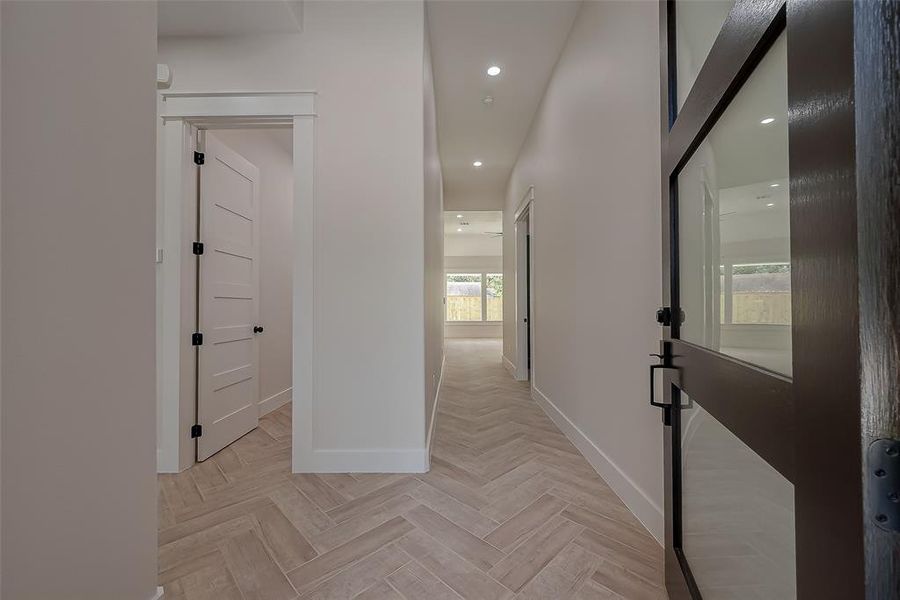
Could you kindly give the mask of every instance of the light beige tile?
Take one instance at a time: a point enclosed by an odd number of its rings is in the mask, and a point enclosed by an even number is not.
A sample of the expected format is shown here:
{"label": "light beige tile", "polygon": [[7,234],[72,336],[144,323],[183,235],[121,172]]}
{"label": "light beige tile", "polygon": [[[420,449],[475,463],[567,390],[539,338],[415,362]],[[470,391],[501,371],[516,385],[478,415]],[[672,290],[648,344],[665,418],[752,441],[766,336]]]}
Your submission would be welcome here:
{"label": "light beige tile", "polygon": [[566,502],[546,493],[516,514],[484,538],[487,542],[500,549],[506,551],[514,547],[566,507]]}
{"label": "light beige tile", "polygon": [[489,573],[511,590],[518,592],[585,528],[560,517],[555,517],[547,523],[513,550],[506,558],[493,567]]}
{"label": "light beige tile", "polygon": [[230,572],[234,578],[241,593],[245,599],[274,600],[292,600],[296,595],[294,590],[255,532],[248,531],[226,539],[219,544],[220,549]]}
{"label": "light beige tile", "polygon": [[495,547],[468,532],[427,507],[420,505],[405,514],[406,519],[433,537],[465,559],[485,571],[504,557],[503,553]]}
{"label": "light beige tile", "polygon": [[419,486],[419,482],[409,476],[395,482],[347,502],[326,512],[336,523],[341,523],[359,515],[363,514],[392,498],[409,493]]}
{"label": "light beige tile", "polygon": [[590,577],[599,562],[595,556],[571,542],[558,554],[551,561],[546,567],[525,586],[516,598],[522,600],[543,600],[551,598],[555,600],[567,600],[573,597]]}
{"label": "light beige tile", "polygon": [[419,599],[436,600],[459,600],[460,596],[433,574],[414,560],[387,577],[387,581],[405,598],[409,600]]}
{"label": "light beige tile", "polygon": [[410,561],[410,557],[396,546],[392,544],[385,547],[355,563],[302,596],[302,600],[338,600],[351,598],[371,587]]}
{"label": "light beige tile", "polygon": [[307,591],[323,580],[328,578],[347,566],[366,556],[403,536],[414,528],[410,523],[401,517],[397,517],[320,556],[293,570],[288,573],[289,579],[296,589],[301,593]]}

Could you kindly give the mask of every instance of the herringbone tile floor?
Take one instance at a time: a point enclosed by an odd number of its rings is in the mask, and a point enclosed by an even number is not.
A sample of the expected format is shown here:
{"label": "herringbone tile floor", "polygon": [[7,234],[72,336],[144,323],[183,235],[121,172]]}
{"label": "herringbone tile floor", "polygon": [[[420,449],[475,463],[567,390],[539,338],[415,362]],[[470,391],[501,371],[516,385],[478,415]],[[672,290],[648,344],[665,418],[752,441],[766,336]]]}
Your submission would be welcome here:
{"label": "herringbone tile floor", "polygon": [[290,474],[290,408],[263,417],[259,428],[205,462],[179,474],[160,476],[159,578],[167,600],[296,599],[490,600],[507,598],[538,599],[664,599],[661,548],[529,396],[528,385],[513,381],[502,366],[497,340],[448,340],[445,372],[436,426],[431,472],[418,476],[383,474]]}

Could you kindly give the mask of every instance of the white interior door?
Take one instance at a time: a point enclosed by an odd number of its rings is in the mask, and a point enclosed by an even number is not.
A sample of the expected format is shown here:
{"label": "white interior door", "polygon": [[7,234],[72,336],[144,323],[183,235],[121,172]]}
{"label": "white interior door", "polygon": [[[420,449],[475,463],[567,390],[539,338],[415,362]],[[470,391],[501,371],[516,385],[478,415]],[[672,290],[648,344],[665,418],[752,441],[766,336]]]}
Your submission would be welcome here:
{"label": "white interior door", "polygon": [[205,160],[200,169],[200,239],[204,245],[199,272],[199,325],[203,338],[198,357],[198,415],[203,434],[198,438],[197,457],[202,461],[258,426],[258,344],[254,329],[258,321],[259,287],[259,210],[258,201],[259,169],[208,132],[205,140]]}

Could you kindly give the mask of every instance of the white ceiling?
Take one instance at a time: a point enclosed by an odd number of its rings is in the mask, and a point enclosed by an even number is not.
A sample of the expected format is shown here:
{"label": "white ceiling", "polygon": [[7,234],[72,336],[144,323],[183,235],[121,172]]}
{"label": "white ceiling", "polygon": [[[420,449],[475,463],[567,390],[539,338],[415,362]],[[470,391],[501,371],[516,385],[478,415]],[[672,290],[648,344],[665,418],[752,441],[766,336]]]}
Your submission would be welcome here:
{"label": "white ceiling", "polygon": [[[439,146],[443,171],[445,209],[449,210],[478,209],[502,209],[506,183],[581,3],[568,0],[485,0],[476,2],[431,1],[427,5],[427,20],[430,36],[437,106]],[[495,79],[486,75],[486,69],[495,63],[504,71]],[[481,101],[487,94],[495,97],[492,105],[486,105]],[[472,166],[474,160],[483,160],[484,166],[477,169]]]}
{"label": "white ceiling", "polygon": [[445,227],[445,256],[502,256],[502,211],[449,211],[444,213]]}
{"label": "white ceiling", "polygon": [[213,36],[246,35],[276,33],[299,33],[302,28],[302,0],[256,0],[240,2],[229,0],[161,0],[158,6],[158,35],[162,37],[171,36]]}

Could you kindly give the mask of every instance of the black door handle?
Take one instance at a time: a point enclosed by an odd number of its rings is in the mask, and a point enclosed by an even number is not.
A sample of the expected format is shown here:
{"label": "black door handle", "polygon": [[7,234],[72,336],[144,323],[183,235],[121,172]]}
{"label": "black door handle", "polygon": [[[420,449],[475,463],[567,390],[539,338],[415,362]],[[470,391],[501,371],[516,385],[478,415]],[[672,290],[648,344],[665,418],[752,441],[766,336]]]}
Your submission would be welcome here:
{"label": "black door handle", "polygon": [[257,326],[259,325],[253,327],[253,333],[258,334],[258,333],[262,333],[264,330],[265,329],[261,326]]}
{"label": "black door handle", "polygon": [[668,403],[656,401],[655,396],[654,373],[655,369],[677,369],[670,364],[666,355],[658,354],[649,354],[662,360],[659,364],[654,364],[650,365],[650,405],[663,409],[662,419],[665,425],[671,425],[671,411],[672,405]]}

